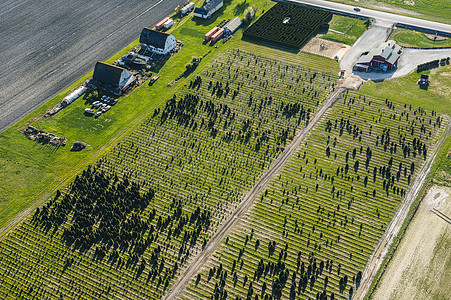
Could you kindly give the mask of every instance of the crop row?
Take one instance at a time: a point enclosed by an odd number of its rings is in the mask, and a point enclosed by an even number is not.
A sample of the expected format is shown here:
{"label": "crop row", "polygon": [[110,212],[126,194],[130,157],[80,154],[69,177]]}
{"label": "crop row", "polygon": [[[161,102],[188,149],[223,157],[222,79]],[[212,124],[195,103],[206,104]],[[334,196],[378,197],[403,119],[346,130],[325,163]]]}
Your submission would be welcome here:
{"label": "crop row", "polygon": [[409,186],[414,179],[444,128],[446,120],[435,113],[352,92],[344,95],[318,124],[277,177],[270,182],[268,188],[258,198],[252,208],[220,246],[206,265],[189,286],[184,298],[189,299],[226,298],[253,299],[304,299],[311,298],[330,299],[347,298],[358,288],[364,267],[370,255],[404,197]]}
{"label": "crop row", "polygon": [[[153,115],[94,165],[79,174],[72,184],[54,196],[27,221],[0,242],[1,255],[0,266],[1,279],[0,294],[4,298],[63,297],[89,299],[96,297],[144,299],[151,295],[158,297],[164,294],[194,253],[200,251],[211,235],[239,202],[244,192],[249,189],[294,135],[303,127],[332,88],[333,76],[251,55],[243,52],[230,51],[167,101],[165,107],[155,110]],[[247,74],[260,63],[266,64],[268,73],[252,79]],[[304,93],[299,91],[286,93],[283,85],[290,81],[294,89],[300,89],[295,83],[303,84]],[[218,75],[221,64],[228,64],[231,70]],[[275,86],[269,91],[264,85]]]}

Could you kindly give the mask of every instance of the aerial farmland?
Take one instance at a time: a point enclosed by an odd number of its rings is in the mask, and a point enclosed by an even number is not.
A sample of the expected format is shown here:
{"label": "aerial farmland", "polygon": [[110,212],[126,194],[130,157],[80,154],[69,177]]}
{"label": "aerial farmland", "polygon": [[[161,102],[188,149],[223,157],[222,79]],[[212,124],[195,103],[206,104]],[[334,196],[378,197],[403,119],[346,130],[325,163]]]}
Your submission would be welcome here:
{"label": "aerial farmland", "polygon": [[[169,12],[136,29],[133,42],[111,57],[92,57],[94,71],[86,74],[0,134],[0,299],[407,299],[408,295],[430,299],[450,294],[446,285],[450,274],[437,255],[448,261],[449,227],[451,122],[449,26],[437,11],[424,10],[436,23],[420,22],[413,32],[408,19],[387,20],[365,3],[360,9],[347,5],[336,7],[328,1],[299,1],[219,0],[206,3],[199,1],[182,3]],[[427,290],[406,285],[411,280],[430,283]],[[142,11],[158,10],[158,1]],[[418,246],[429,231],[431,240]],[[358,63],[373,55],[364,68]],[[383,63],[394,61],[388,69]]]}

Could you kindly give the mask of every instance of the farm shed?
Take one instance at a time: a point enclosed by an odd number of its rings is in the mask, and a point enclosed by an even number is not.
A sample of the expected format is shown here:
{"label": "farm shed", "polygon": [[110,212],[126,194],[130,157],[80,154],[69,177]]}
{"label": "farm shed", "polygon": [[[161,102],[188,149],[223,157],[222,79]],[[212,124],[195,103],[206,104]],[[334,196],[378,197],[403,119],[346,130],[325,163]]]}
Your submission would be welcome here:
{"label": "farm shed", "polygon": [[188,3],[188,4],[181,8],[180,12],[183,16],[184,15],[192,11],[193,10],[195,6],[194,2],[192,2]]}
{"label": "farm shed", "polygon": [[166,54],[173,50],[177,44],[176,38],[171,34],[156,31],[148,28],[144,28],[141,33],[140,40],[141,48],[158,54]]}
{"label": "farm shed", "polygon": [[219,27],[216,26],[210,30],[205,36],[204,38],[206,41],[210,40],[213,35],[219,30]]}
{"label": "farm shed", "polygon": [[400,57],[402,49],[395,41],[391,40],[383,43],[378,47],[373,49],[366,54],[362,55],[357,62],[354,68],[358,70],[363,68],[362,66],[366,65],[367,68],[372,67],[377,67],[383,70],[389,70],[397,67],[397,63]]}
{"label": "farm shed", "polygon": [[93,79],[94,80],[99,83],[101,88],[116,95],[120,95],[135,81],[135,77],[126,69],[101,62],[97,62],[94,70]]}
{"label": "farm shed", "polygon": [[240,18],[239,17],[235,17],[235,18],[229,21],[224,27],[225,32],[224,33],[225,36],[228,36],[232,34],[241,26],[242,22]]}
{"label": "farm shed", "polygon": [[194,12],[194,16],[197,17],[205,19],[209,19],[212,15],[214,13],[218,10],[223,6],[223,0],[207,0],[205,4],[200,8],[195,8]]}

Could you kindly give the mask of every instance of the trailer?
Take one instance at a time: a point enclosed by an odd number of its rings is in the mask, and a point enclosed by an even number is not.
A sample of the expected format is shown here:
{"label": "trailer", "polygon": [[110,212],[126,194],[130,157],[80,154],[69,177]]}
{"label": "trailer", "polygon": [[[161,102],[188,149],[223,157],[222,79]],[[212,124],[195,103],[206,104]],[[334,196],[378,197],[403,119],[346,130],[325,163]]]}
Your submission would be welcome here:
{"label": "trailer", "polygon": [[164,24],[165,25],[163,25],[165,29],[168,29],[172,27],[174,23],[172,19],[168,19]]}
{"label": "trailer", "polygon": [[211,38],[211,42],[213,43],[217,41],[222,37],[224,33],[224,29],[223,28],[219,29],[216,33],[215,32]]}
{"label": "trailer", "polygon": [[220,28],[216,26],[213,28],[206,34],[205,35],[204,39],[207,41],[209,41],[214,34],[220,29]]}
{"label": "trailer", "polygon": [[167,17],[165,18],[156,24],[156,30],[161,30],[166,22],[169,20],[169,17]]}
{"label": "trailer", "polygon": [[180,11],[181,15],[184,15],[192,11],[193,10],[195,6],[194,2],[191,2],[189,3],[182,8],[181,9]]}

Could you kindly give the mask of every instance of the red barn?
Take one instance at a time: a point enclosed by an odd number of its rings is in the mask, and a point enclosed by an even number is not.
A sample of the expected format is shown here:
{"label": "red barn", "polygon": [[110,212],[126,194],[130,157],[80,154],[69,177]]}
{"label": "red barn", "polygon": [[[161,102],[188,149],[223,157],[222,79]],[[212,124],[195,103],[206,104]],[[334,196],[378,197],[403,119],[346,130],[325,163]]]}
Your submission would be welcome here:
{"label": "red barn", "polygon": [[396,68],[400,57],[401,51],[401,47],[394,42],[393,40],[389,40],[378,47],[361,56],[354,67],[354,70],[361,71],[369,71],[370,67],[374,68],[378,68],[384,71]]}

